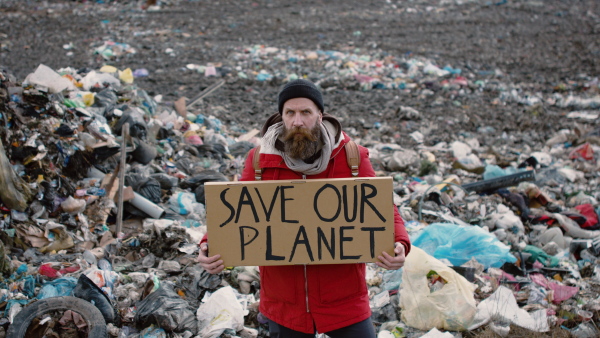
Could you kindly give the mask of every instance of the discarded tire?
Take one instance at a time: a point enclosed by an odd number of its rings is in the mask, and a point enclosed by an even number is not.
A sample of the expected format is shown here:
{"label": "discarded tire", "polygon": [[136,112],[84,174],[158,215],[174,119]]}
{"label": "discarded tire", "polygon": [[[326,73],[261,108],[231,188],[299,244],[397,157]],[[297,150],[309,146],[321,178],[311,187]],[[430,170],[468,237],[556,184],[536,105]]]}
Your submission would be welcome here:
{"label": "discarded tire", "polygon": [[27,306],[15,316],[13,323],[9,326],[6,338],[24,338],[31,321],[35,318],[46,313],[54,311],[62,311],[71,310],[80,314],[88,324],[88,337],[107,337],[106,323],[100,311],[91,303],[79,298],[68,296],[56,297],[39,300]]}

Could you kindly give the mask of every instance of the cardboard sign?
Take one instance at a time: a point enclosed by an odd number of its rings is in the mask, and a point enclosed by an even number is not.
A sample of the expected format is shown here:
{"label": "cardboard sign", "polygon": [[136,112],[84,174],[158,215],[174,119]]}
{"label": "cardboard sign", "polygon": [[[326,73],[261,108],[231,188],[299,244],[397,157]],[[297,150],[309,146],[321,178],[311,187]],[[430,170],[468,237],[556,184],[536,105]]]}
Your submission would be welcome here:
{"label": "cardboard sign", "polygon": [[375,178],[359,178],[238,182],[205,182],[206,216],[209,238],[209,255],[220,254],[226,266],[264,265],[325,264],[344,263],[375,262],[384,250],[393,256],[394,242],[394,219],[392,181],[390,177]]}

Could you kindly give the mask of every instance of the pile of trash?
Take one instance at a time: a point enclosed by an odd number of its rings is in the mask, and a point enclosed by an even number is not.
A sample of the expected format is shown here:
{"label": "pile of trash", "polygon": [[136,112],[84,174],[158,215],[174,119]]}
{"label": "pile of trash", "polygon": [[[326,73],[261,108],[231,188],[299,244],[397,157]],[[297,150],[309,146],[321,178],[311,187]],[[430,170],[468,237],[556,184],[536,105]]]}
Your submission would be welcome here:
{"label": "pile of trash", "polygon": [[[98,330],[91,314],[77,314],[55,305],[55,311],[37,318],[32,306],[75,297],[94,304],[112,337],[268,337],[266,320],[258,311],[260,285],[257,267],[243,266],[228,268],[220,275],[210,275],[195,262],[199,240],[206,233],[204,183],[238,180],[246,153],[259,143],[258,130],[232,133],[216,116],[205,115],[183,99],[170,106],[136,86],[134,71],[105,66],[98,70],[65,68],[56,70],[41,65],[22,82],[3,70],[0,74],[0,142],[2,237],[0,268],[2,274],[0,330],[15,331],[14,319],[26,312],[31,320],[27,334],[73,334]],[[477,330],[484,326],[505,337],[514,326],[541,333],[559,327],[581,338],[600,334],[594,324],[600,310],[600,229],[598,200],[600,131],[594,123],[599,111],[578,112],[581,124],[553,135],[541,149],[483,148],[477,138],[462,133],[455,140],[427,146],[418,131],[410,135],[420,145],[407,150],[396,144],[364,140],[377,172],[394,177],[394,201],[401,212],[414,245],[403,269],[390,272],[368,263],[368,282],[374,320],[380,337],[454,336],[452,332]],[[353,77],[360,89],[400,89],[410,83],[410,72],[428,73],[452,81],[462,81],[458,71],[421,63],[409,66],[404,74],[401,69],[342,54],[286,54],[285,62],[298,62],[292,58],[321,60],[347,70],[334,73]],[[255,54],[253,62],[274,52],[260,47],[236,56],[242,59]],[[225,80],[204,91],[205,97],[224,85],[231,75],[221,75]],[[216,68],[189,66],[210,76],[217,74]],[[360,70],[380,72],[380,81]],[[592,97],[583,108],[598,109]],[[518,91],[509,91],[513,100],[522,100]],[[108,45],[97,53],[110,58]],[[556,99],[556,103],[567,107],[572,101]],[[406,114],[417,112],[406,106]]]}
{"label": "pile of trash", "polygon": [[[195,314],[206,291],[215,292],[224,277],[209,275],[196,265],[197,244],[206,231],[203,188],[205,181],[228,181],[238,172],[244,155],[254,143],[233,140],[216,131],[220,121],[210,117],[197,116],[193,122],[171,110],[162,107],[144,91],[132,85],[134,76],[130,70],[121,71],[108,67],[83,73],[70,69],[59,70],[60,74],[41,64],[22,84],[6,72],[2,73],[1,110],[3,119],[1,160],[2,164],[2,241],[5,247],[2,253],[4,324],[11,323],[24,306],[32,301],[74,295],[86,298],[95,292],[97,299],[104,300],[103,314],[106,322],[115,325],[110,332],[137,332],[159,322],[162,326],[153,330],[199,333]],[[173,324],[167,323],[157,316],[173,317]],[[83,284],[86,292],[76,293]],[[141,299],[147,303],[145,312]]]}

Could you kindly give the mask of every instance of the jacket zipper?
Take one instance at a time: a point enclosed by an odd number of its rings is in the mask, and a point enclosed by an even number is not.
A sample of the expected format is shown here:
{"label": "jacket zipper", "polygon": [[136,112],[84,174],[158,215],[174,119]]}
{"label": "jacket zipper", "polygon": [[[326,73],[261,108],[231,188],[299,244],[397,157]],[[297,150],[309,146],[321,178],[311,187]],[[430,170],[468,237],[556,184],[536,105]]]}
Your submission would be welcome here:
{"label": "jacket zipper", "polygon": [[306,309],[307,314],[308,313],[310,312],[309,305],[308,292],[308,288],[307,269],[307,265],[304,265],[304,272],[305,290]]}
{"label": "jacket zipper", "polygon": [[[309,313],[310,311],[309,305],[308,290],[308,285],[307,270],[307,266],[305,263],[304,268],[304,273],[305,291],[305,296],[306,308],[306,312]],[[306,179],[306,174],[302,174],[302,179]],[[336,154],[339,153],[339,149],[338,152],[334,155],[338,155]]]}
{"label": "jacket zipper", "polygon": [[[309,313],[310,311],[309,307],[308,288],[307,268],[307,267],[306,263],[304,266],[304,272],[305,296],[306,308],[306,312]],[[302,174],[302,179],[306,179],[306,174]]]}

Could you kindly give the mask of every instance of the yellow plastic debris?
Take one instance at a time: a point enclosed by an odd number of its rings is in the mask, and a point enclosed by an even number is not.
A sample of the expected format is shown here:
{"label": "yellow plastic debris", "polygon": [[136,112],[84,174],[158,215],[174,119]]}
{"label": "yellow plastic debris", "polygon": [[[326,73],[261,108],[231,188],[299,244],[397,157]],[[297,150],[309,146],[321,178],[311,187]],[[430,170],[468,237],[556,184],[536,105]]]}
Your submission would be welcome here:
{"label": "yellow plastic debris", "polygon": [[118,69],[116,67],[108,65],[104,65],[99,71],[105,73],[117,73],[118,71]]}
{"label": "yellow plastic debris", "polygon": [[82,99],[84,104],[88,107],[92,106],[94,104],[95,100],[95,94],[91,92],[86,92],[82,93]]}
{"label": "yellow plastic debris", "polygon": [[134,81],[132,70],[129,68],[126,69],[122,71],[119,71],[119,78],[123,83],[128,84],[132,84]]}

